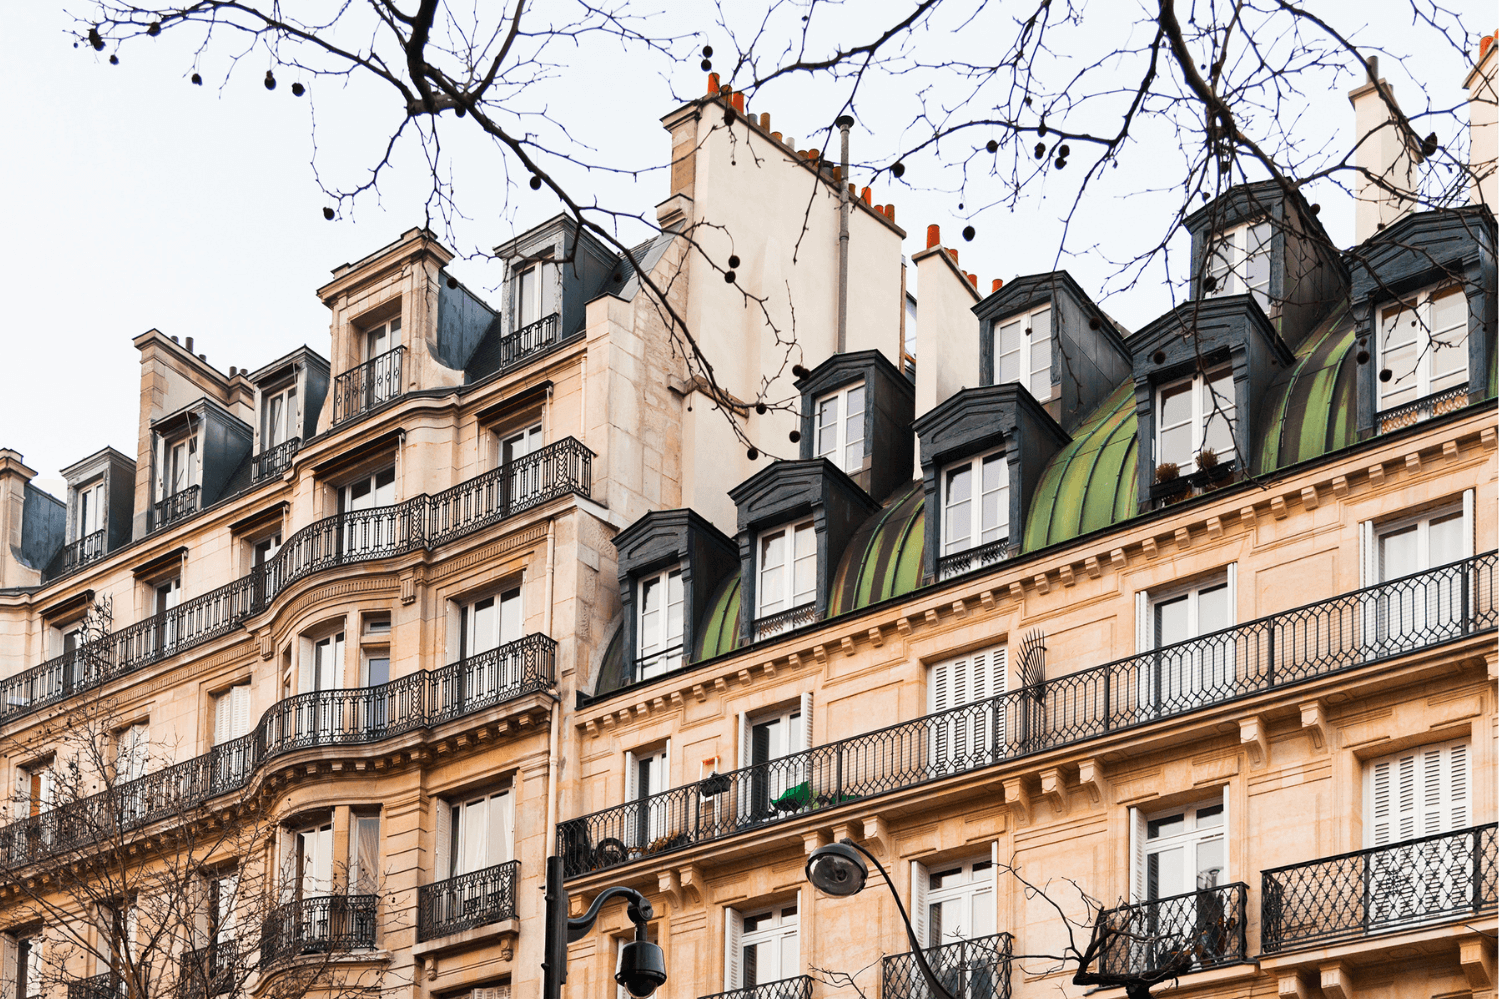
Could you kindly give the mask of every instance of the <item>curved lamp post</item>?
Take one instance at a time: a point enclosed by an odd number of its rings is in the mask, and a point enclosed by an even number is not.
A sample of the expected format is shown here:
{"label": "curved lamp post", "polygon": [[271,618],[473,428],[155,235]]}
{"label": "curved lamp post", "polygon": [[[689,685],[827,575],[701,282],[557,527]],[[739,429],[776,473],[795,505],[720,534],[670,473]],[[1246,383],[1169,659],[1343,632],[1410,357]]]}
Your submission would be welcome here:
{"label": "curved lamp post", "polygon": [[871,853],[850,839],[844,839],[839,842],[817,848],[809,855],[805,868],[807,880],[825,894],[837,897],[851,896],[862,890],[868,878],[868,868],[860,854],[879,871],[894,898],[912,949],[912,956],[933,999],[954,999],[951,993],[940,984],[927,961],[899,895],[887,872]]}
{"label": "curved lamp post", "polygon": [[654,915],[653,908],[647,899],[636,890],[622,886],[607,887],[597,896],[584,914],[576,918],[568,917],[569,897],[563,884],[563,858],[554,856],[548,858],[545,890],[546,924],[543,970],[543,999],[560,999],[561,987],[566,980],[567,945],[580,939],[592,929],[603,906],[612,899],[621,898],[626,902],[628,915],[635,927],[635,938],[621,947],[615,980],[633,996],[648,997],[667,980],[664,955],[659,945],[647,939],[648,922]]}

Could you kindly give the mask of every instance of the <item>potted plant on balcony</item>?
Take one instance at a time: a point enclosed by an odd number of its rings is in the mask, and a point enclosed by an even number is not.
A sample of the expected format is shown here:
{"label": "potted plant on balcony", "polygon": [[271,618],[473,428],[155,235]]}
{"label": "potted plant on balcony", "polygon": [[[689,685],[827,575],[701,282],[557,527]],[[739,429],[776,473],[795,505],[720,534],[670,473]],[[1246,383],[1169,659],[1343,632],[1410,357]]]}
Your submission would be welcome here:
{"label": "potted plant on balcony", "polygon": [[1213,449],[1205,447],[1196,456],[1198,471],[1191,476],[1192,484],[1201,490],[1206,491],[1216,488],[1232,475],[1233,467],[1231,462],[1223,463]]}
{"label": "potted plant on balcony", "polygon": [[1190,482],[1180,477],[1179,465],[1172,462],[1162,462],[1155,467],[1155,482],[1151,485],[1149,495],[1153,503],[1170,503],[1184,497],[1191,488]]}

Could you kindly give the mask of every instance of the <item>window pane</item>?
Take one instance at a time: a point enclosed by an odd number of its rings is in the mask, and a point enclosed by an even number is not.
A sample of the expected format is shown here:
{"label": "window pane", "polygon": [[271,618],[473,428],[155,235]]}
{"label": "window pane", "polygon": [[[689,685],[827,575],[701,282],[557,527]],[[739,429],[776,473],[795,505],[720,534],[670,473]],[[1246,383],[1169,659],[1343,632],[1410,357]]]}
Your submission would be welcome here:
{"label": "window pane", "polygon": [[1464,554],[1463,536],[1464,518],[1461,511],[1433,519],[1429,528],[1429,567],[1444,565],[1462,558]]}
{"label": "window pane", "polygon": [[1417,525],[1412,526],[1396,531],[1388,532],[1379,538],[1380,581],[1395,579],[1421,570],[1417,548]]}
{"label": "window pane", "polygon": [[1220,883],[1224,866],[1224,842],[1221,837],[1197,844],[1197,867],[1194,887],[1200,889],[1215,887]]}
{"label": "window pane", "polygon": [[1188,596],[1184,596],[1155,604],[1155,643],[1157,647],[1169,645],[1191,638]]}
{"label": "window pane", "polygon": [[378,686],[388,683],[390,679],[390,661],[388,656],[379,656],[368,659],[367,680],[367,686]]}
{"label": "window pane", "polygon": [[1001,384],[1020,381],[1022,377],[1020,364],[1024,319],[1020,318],[999,327],[999,355],[997,367],[997,383]]}
{"label": "window pane", "polygon": [[1008,492],[1006,488],[1007,466],[1004,455],[995,455],[984,460],[981,469],[981,493],[980,544],[986,544],[1006,537],[1008,532]]}
{"label": "window pane", "polygon": [[1051,395],[1051,324],[1050,309],[1043,309],[1034,314],[1029,321],[1029,327],[1032,331],[1029,340],[1030,367],[1028,387],[1035,398],[1040,401],[1047,401]]}
{"label": "window pane", "polygon": [[1228,627],[1232,624],[1232,615],[1229,603],[1229,592],[1227,583],[1201,590],[1198,595],[1198,626],[1196,630],[1198,635],[1206,634]]}
{"label": "window pane", "polygon": [[1269,291],[1271,252],[1271,227],[1269,222],[1263,222],[1249,228],[1246,234],[1246,246],[1247,256],[1244,266],[1244,279],[1247,286],[1246,290],[1253,292],[1261,307],[1268,312],[1270,306]]}
{"label": "window pane", "polygon": [[1166,897],[1180,892],[1183,876],[1184,848],[1178,847],[1148,855],[1147,860],[1146,885],[1147,897],[1152,899]]}
{"label": "window pane", "polygon": [[1191,424],[1183,424],[1172,428],[1163,428],[1160,433],[1160,451],[1156,464],[1172,463],[1182,467],[1193,461]]}
{"label": "window pane", "polygon": [[864,453],[864,403],[865,387],[858,386],[848,391],[844,434],[845,452],[842,468],[846,471],[856,470],[862,466]]}
{"label": "window pane", "polygon": [[834,457],[837,447],[837,437],[839,402],[838,396],[834,396],[818,402],[817,457]]}
{"label": "window pane", "polygon": [[947,539],[944,554],[964,550],[971,546],[972,532],[971,492],[972,484],[972,466],[966,463],[960,467],[949,470],[946,475],[945,492],[944,527]]}

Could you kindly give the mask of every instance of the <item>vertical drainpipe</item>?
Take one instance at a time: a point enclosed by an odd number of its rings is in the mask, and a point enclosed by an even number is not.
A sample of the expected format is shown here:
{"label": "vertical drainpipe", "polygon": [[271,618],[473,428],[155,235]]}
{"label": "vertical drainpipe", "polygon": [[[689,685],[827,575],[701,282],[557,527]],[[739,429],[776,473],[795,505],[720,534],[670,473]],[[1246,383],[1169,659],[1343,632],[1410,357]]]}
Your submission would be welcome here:
{"label": "vertical drainpipe", "polygon": [[839,179],[840,216],[839,221],[839,277],[836,351],[840,353],[846,352],[848,283],[849,215],[850,206],[849,181],[849,130],[856,123],[850,115],[842,115],[835,122],[841,133],[841,175]]}
{"label": "vertical drainpipe", "polygon": [[[559,792],[558,783],[562,705],[560,697],[552,705],[551,711],[548,753],[546,839],[542,855],[550,856],[555,847]],[[543,628],[543,632],[550,637],[552,633],[556,546],[555,540],[556,522],[554,518],[548,521],[547,540],[547,589]]]}

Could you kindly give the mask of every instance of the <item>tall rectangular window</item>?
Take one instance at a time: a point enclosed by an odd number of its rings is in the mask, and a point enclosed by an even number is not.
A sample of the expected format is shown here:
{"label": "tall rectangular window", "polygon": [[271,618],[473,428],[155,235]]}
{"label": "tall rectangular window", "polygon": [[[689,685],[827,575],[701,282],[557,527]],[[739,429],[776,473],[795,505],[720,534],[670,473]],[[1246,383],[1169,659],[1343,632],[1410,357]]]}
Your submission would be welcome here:
{"label": "tall rectangular window", "polygon": [[1272,228],[1269,220],[1256,223],[1238,226],[1223,233],[1215,242],[1207,263],[1203,297],[1214,297],[1252,293],[1264,311],[1268,312],[1271,305],[1269,291],[1272,244]]}
{"label": "tall rectangular window", "polygon": [[1132,893],[1136,902],[1155,900],[1222,885],[1228,882],[1225,830],[1225,798],[1219,797],[1196,805],[1149,814],[1134,810],[1136,826],[1134,830],[1135,868],[1132,872]]}
{"label": "tall rectangular window", "polygon": [[198,480],[198,443],[196,435],[171,443],[166,446],[166,459],[163,480],[163,499],[173,496],[196,484]]}
{"label": "tall rectangular window", "polygon": [[1170,714],[1220,700],[1232,694],[1236,679],[1236,642],[1233,633],[1223,633],[1235,623],[1236,566],[1231,564],[1221,573],[1194,584],[1137,594],[1138,644],[1142,652],[1155,651],[1142,660],[1139,696],[1141,706]]}
{"label": "tall rectangular window", "polygon": [[997,353],[996,384],[1015,382],[1024,385],[1034,398],[1042,402],[1048,401],[1052,394],[1052,349],[1051,308],[1047,306],[1006,320],[998,324],[995,333],[995,346]]}
{"label": "tall rectangular window", "polygon": [[331,822],[289,831],[283,841],[283,894],[286,901],[330,895],[333,889],[333,875],[332,854],[333,843]]}
{"label": "tall rectangular window", "polygon": [[1005,692],[1007,679],[1007,649],[999,646],[974,651],[953,659],[933,664],[927,669],[928,710],[931,715],[943,715],[934,721],[930,737],[931,765],[935,773],[957,773],[993,762],[1002,753],[1005,739],[1005,706],[1001,703],[961,710],[953,710],[987,701]]}
{"label": "tall rectangular window", "polygon": [[652,801],[652,796],[669,789],[670,739],[661,748],[634,751],[625,753],[625,801],[637,804],[633,818],[626,830],[628,846],[648,847],[667,834],[671,818],[669,803],[665,801]]}
{"label": "tall rectangular window", "polygon": [[637,678],[644,680],[678,668],[683,662],[682,650],[684,619],[684,596],[681,568],[672,568],[639,581],[639,655],[637,659]]}
{"label": "tall rectangular window", "polygon": [[1367,762],[1364,767],[1364,847],[1381,849],[1368,859],[1364,901],[1371,929],[1384,930],[1471,910],[1474,887],[1482,877],[1480,860],[1467,837],[1420,842],[1424,838],[1467,829],[1472,823],[1472,774],[1471,745],[1465,740],[1417,747]]}
{"label": "tall rectangular window", "polygon": [[1236,407],[1232,371],[1225,367],[1204,376],[1200,374],[1161,387],[1157,392],[1156,421],[1156,467],[1168,463],[1175,464],[1184,475],[1196,470],[1198,453],[1212,449],[1220,464],[1236,459],[1234,432],[1236,424]]}
{"label": "tall rectangular window", "polygon": [[297,413],[297,388],[293,385],[262,395],[261,450],[269,450],[298,435],[296,421]]}
{"label": "tall rectangular window", "polygon": [[350,819],[347,871],[350,894],[376,894],[379,890],[381,877],[380,864],[380,815],[376,813],[352,813]]}
{"label": "tall rectangular window", "polygon": [[459,658],[465,659],[491,650],[520,638],[523,621],[522,612],[521,589],[517,586],[477,599],[459,606]]}
{"label": "tall rectangular window", "polygon": [[812,693],[801,694],[797,705],[753,716],[741,714],[739,721],[740,753],[739,766],[748,770],[741,779],[739,792],[741,821],[757,821],[802,810],[814,804],[805,758],[787,759],[809,750],[811,743]]}
{"label": "tall rectangular window", "polygon": [[863,381],[842,388],[817,400],[815,416],[816,457],[826,457],[846,473],[853,474],[862,469],[864,458],[865,426],[865,387]]}
{"label": "tall rectangular window", "polygon": [[[1433,292],[1424,292],[1413,299],[1382,309],[1380,316],[1378,371],[1378,407],[1381,411],[1468,384],[1468,337],[1469,307],[1463,288],[1455,287]],[[1383,376],[1386,370],[1391,374],[1387,381]]]}
{"label": "tall rectangular window", "polygon": [[251,686],[249,681],[236,685],[213,697],[213,745],[219,745],[248,734],[251,726]]}
{"label": "tall rectangular window", "polygon": [[[1463,607],[1474,605],[1471,581],[1458,563],[1473,554],[1473,522],[1474,490],[1467,490],[1460,504],[1377,525],[1364,524],[1364,584],[1374,588],[1365,592],[1365,646],[1371,656],[1391,654],[1455,637],[1468,625],[1463,619]],[[1464,586],[1470,588],[1465,602]]]}
{"label": "tall rectangular window", "polygon": [[742,914],[736,909],[726,909],[725,964],[725,988],[729,990],[750,990],[762,985],[795,977],[801,973],[799,946],[799,906],[796,901]]}
{"label": "tall rectangular window", "polygon": [[446,843],[441,845],[438,860],[440,878],[453,877],[476,872],[510,861],[514,856],[514,821],[512,796],[509,788],[501,790],[475,793],[441,804],[447,811],[445,827],[439,829],[439,834],[446,833]]}
{"label": "tall rectangular window", "polygon": [[401,341],[401,319],[395,318],[386,323],[381,324],[366,331],[365,338],[365,360],[371,360],[399,346]]}
{"label": "tall rectangular window", "polygon": [[970,941],[992,935],[995,931],[994,865],[991,857],[986,856],[966,861],[913,866],[913,885],[923,878],[926,886],[920,915],[924,920],[925,938],[929,947],[939,947],[960,941]]}
{"label": "tall rectangular window", "polygon": [[1009,533],[1009,485],[1008,462],[1004,453],[994,452],[959,462],[944,469],[942,475],[942,555],[950,555],[1007,540]]}
{"label": "tall rectangular window", "polygon": [[77,494],[77,511],[76,538],[80,539],[103,529],[105,504],[104,485],[102,479],[80,489]]}
{"label": "tall rectangular window", "polygon": [[42,943],[40,934],[24,935],[7,934],[0,934],[0,960],[3,964],[3,974],[0,978],[0,994],[9,999],[39,999],[44,993],[42,958]]}
{"label": "tall rectangular window", "polygon": [[786,610],[815,602],[817,567],[816,535],[813,522],[809,520],[802,523],[762,533],[759,539],[758,553],[757,618],[770,616]]}

